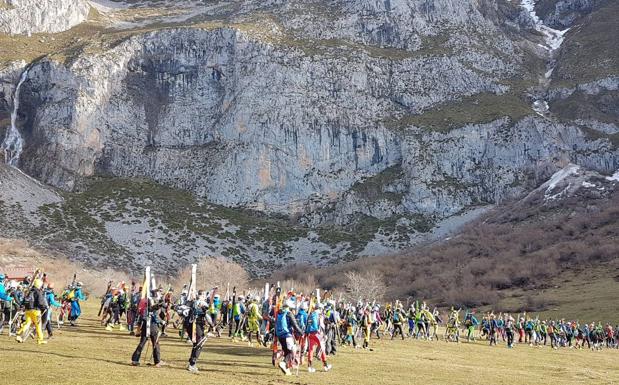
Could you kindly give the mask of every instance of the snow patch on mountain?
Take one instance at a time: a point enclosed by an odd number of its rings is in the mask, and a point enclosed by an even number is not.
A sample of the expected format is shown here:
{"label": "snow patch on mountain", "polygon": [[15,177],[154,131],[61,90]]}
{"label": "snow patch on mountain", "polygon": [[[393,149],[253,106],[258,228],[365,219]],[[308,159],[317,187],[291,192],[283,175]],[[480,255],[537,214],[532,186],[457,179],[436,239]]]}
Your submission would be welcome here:
{"label": "snow patch on mountain", "polygon": [[[576,175],[580,169],[580,167],[573,164],[571,164],[558,171],[546,182],[541,186],[546,188],[545,193],[545,199],[553,199],[562,194],[564,190],[558,194],[551,195],[552,193],[559,183],[568,177],[572,175]],[[570,187],[569,183],[567,188]]]}
{"label": "snow patch on mountain", "polygon": [[606,177],[606,180],[612,181],[616,181],[619,182],[619,170],[617,170],[612,176]]}
{"label": "snow patch on mountain", "polygon": [[551,51],[557,50],[563,42],[565,33],[570,29],[560,30],[551,28],[545,25],[542,19],[536,14],[535,8],[536,0],[522,0],[521,5],[529,14],[534,23],[534,28],[539,32],[543,34],[546,45],[543,47]]}

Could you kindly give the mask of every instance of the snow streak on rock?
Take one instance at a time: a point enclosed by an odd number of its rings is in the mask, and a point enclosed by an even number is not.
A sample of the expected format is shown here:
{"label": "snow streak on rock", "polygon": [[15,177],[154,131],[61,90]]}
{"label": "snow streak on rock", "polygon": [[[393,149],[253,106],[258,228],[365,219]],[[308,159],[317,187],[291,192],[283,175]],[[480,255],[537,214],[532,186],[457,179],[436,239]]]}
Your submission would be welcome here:
{"label": "snow streak on rock", "polygon": [[536,0],[521,0],[521,6],[528,12],[534,23],[536,30],[544,35],[544,39],[546,44],[545,48],[551,51],[556,51],[561,45],[564,39],[565,34],[569,29],[569,28],[562,31],[551,28],[545,25],[536,13],[535,8]]}

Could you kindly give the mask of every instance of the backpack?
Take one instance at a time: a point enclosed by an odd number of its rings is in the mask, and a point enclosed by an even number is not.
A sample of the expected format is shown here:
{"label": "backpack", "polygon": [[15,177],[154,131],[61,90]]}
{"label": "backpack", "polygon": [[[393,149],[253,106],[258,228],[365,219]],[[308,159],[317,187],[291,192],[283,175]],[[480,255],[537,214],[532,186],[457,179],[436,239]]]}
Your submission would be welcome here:
{"label": "backpack", "polygon": [[318,313],[314,311],[309,315],[307,325],[307,331],[310,333],[314,333],[319,331],[319,317]]}
{"label": "backpack", "polygon": [[138,314],[143,317],[146,315],[148,299],[146,298],[141,298],[139,302],[138,303]]}
{"label": "backpack", "polygon": [[25,296],[23,300],[23,304],[26,310],[34,310],[36,306],[35,305],[34,290],[30,290],[30,292]]}
{"label": "backpack", "polygon": [[290,334],[287,315],[288,315],[288,311],[283,311],[285,312],[281,312],[277,315],[276,322],[276,335],[279,337],[283,337],[289,334]]}

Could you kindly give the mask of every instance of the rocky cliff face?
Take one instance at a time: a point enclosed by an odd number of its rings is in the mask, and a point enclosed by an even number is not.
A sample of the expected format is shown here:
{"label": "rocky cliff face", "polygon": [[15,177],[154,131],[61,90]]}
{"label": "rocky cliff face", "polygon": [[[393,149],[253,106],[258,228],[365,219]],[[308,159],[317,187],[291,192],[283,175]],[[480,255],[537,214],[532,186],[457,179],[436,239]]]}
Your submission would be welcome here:
{"label": "rocky cliff face", "polygon": [[86,20],[91,7],[88,2],[84,0],[0,0],[0,33],[29,35],[35,33],[54,33],[64,31]]}
{"label": "rocky cliff face", "polygon": [[[353,252],[368,253],[410,245],[411,237],[393,241],[381,228],[393,233],[425,232],[442,221],[475,207],[495,204],[533,189],[569,162],[609,175],[619,168],[615,103],[619,76],[612,62],[618,58],[612,51],[604,53],[611,61],[600,58],[600,71],[586,76],[576,70],[581,59],[577,46],[598,27],[600,16],[592,13],[580,29],[566,33],[563,48],[548,50],[528,12],[512,1],[439,0],[335,1],[262,1],[224,2],[195,9],[187,2],[187,16],[165,16],[155,25],[127,22],[135,13],[158,7],[149,1],[108,14],[106,28],[34,62],[22,87],[18,123],[26,145],[18,166],[38,179],[67,191],[80,191],[95,176],[146,178],[191,193],[212,204],[284,215],[305,229],[362,224],[365,232],[378,232]],[[19,74],[14,65],[4,70],[0,122],[11,108],[11,85]],[[580,95],[605,113],[584,115],[564,106]],[[532,102],[550,105],[547,110],[533,109]],[[303,242],[327,242],[306,234]],[[297,258],[291,242],[285,255]],[[598,43],[613,39],[603,34]],[[323,246],[303,250],[325,251]]]}

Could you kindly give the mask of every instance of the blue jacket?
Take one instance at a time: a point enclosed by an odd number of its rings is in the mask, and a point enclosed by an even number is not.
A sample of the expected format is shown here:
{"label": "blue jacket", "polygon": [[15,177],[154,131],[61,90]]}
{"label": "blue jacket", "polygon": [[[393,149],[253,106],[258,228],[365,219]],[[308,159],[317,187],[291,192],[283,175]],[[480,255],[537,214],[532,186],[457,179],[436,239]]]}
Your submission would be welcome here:
{"label": "blue jacket", "polygon": [[49,306],[60,307],[63,305],[55,300],[55,297],[53,291],[46,291],[45,295]]}
{"label": "blue jacket", "polygon": [[0,300],[8,301],[12,301],[14,299],[6,293],[6,290],[3,284],[0,284]]}
{"label": "blue jacket", "polygon": [[287,309],[280,309],[279,313],[277,314],[276,319],[275,329],[277,337],[282,338],[287,338],[292,337],[292,333],[295,332],[301,335],[304,335],[304,330],[300,329],[300,328],[296,320],[292,315]]}
{"label": "blue jacket", "polygon": [[308,317],[306,310],[302,309],[300,309],[296,317],[299,326],[302,330],[306,330],[307,323]]}
{"label": "blue jacket", "polygon": [[77,300],[85,300],[85,296],[83,294],[81,288],[76,288],[74,294],[74,299]]}
{"label": "blue jacket", "polygon": [[314,311],[310,313],[308,319],[307,317],[307,322],[306,329],[308,333],[318,333],[320,330],[320,311],[318,310],[314,310]]}

